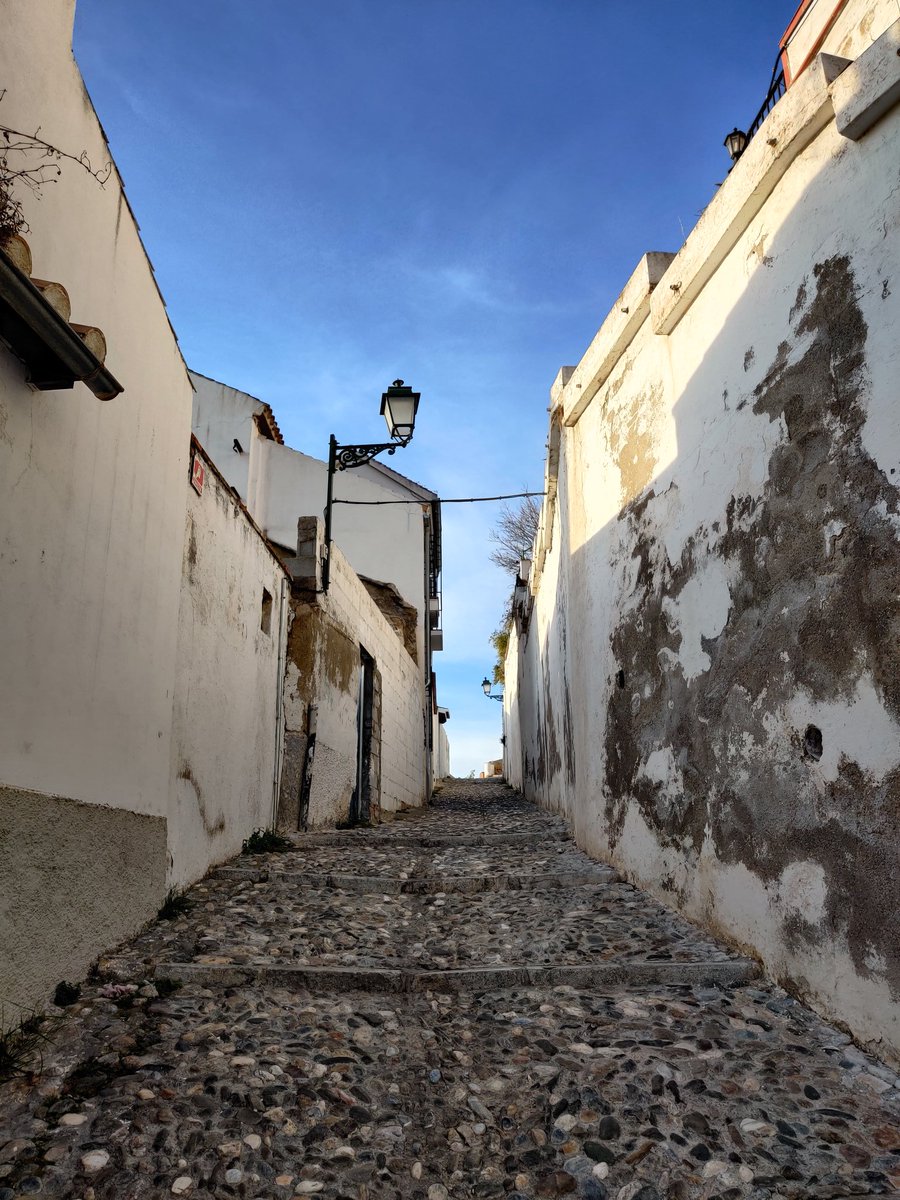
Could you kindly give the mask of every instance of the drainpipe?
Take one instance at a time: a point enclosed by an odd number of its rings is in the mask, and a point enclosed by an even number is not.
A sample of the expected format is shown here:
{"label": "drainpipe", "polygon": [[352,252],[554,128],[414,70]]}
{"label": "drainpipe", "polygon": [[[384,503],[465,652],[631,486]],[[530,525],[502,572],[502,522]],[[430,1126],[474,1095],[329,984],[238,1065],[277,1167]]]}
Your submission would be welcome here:
{"label": "drainpipe", "polygon": [[276,827],[283,761],[284,739],[284,699],[283,694],[286,666],[287,642],[287,608],[288,580],[282,575],[280,587],[279,606],[279,638],[276,685],[276,709],[275,752],[273,770],[271,829]]}

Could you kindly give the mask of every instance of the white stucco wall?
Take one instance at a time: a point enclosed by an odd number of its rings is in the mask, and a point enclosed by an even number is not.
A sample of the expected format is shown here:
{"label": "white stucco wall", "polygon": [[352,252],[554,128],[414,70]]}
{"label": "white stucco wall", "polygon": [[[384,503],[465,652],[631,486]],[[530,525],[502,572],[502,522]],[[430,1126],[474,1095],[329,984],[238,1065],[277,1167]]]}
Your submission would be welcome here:
{"label": "white stucco wall", "polygon": [[[527,631],[511,639],[506,668],[508,753],[520,753],[522,786],[543,804],[568,811],[580,842],[683,911],[760,955],[769,971],[888,1056],[899,1056],[897,799],[900,728],[896,690],[900,429],[897,419],[900,229],[896,219],[896,164],[900,157],[900,112],[895,106],[855,141],[839,133],[841,116],[877,73],[864,57],[842,81],[815,62],[781,101],[644,305],[644,319],[617,348],[587,404],[581,364],[553,400],[561,433],[557,511],[561,531],[537,575],[535,605]],[[547,747],[563,730],[554,684],[565,673],[570,694],[574,779]],[[900,23],[871,48],[888,88],[900,43]],[[803,748],[810,725],[823,733],[820,760]],[[619,319],[613,309],[608,324],[612,346]],[[854,20],[878,6],[857,4]]]}
{"label": "white stucco wall", "polygon": [[[414,500],[410,503],[358,507],[336,504],[333,510],[333,539],[358,574],[378,581],[393,583],[404,599],[418,610],[418,660],[423,663],[425,622],[427,618],[426,531],[422,505],[406,487],[369,465],[336,474],[334,497],[362,501]],[[298,515],[311,513],[324,519],[327,485],[327,464],[306,454],[257,436],[253,443],[248,506],[256,521],[276,544],[291,547],[295,544]]]}
{"label": "white stucco wall", "polygon": [[[247,393],[191,370],[189,374],[194,389],[192,415],[192,431],[230,486],[236,488],[242,499],[247,502],[251,448],[254,438],[259,436],[253,418],[263,413],[267,407],[263,402]],[[241,445],[241,452],[237,452],[234,447],[235,439]]]}
{"label": "white stucco wall", "polygon": [[872,44],[888,25],[900,17],[900,6],[896,0],[870,0],[863,4],[847,0],[837,13],[834,0],[813,0],[802,15],[789,40],[787,54],[789,75],[794,78],[817,47],[821,51],[854,59]]}
{"label": "white stucco wall", "polygon": [[[244,837],[273,823],[278,750],[277,709],[286,626],[286,574],[225,483],[208,465],[204,490],[199,496],[188,482],[183,579],[179,614],[171,768],[171,800],[169,812],[170,883],[180,886],[203,875],[210,865],[238,853]],[[267,629],[263,628],[264,589],[266,593]]]}
{"label": "white stucco wall", "polygon": [[515,619],[510,635],[507,662],[516,664],[505,672],[504,699],[505,768],[509,782],[531,794],[540,793],[542,803],[553,811],[570,816],[574,778],[574,744],[571,703],[573,692],[569,684],[568,631],[569,606],[567,599],[568,580],[562,548],[567,539],[562,537],[559,505],[546,513],[553,526],[553,537],[548,539],[540,582],[542,601],[533,606],[527,620]]}
{"label": "white stucco wall", "polygon": [[[171,683],[174,666],[191,399],[191,385],[116,172],[103,187],[75,164],[63,162],[59,181],[43,188],[40,200],[23,191],[35,276],[63,283],[72,299],[72,320],[102,328],[109,347],[107,365],[124,387],[124,395],[103,404],[81,383],[69,391],[35,393],[25,383],[23,366],[4,348],[0,348],[0,676],[0,783],[147,814],[165,813],[171,728]],[[40,125],[42,137],[101,166],[110,155],[71,52],[72,3],[4,4],[0,59],[3,123],[29,131]]]}
{"label": "white stucco wall", "polygon": [[435,716],[433,721],[432,738],[432,775],[435,782],[447,778],[451,773],[450,750],[450,743],[445,724],[441,724]]}
{"label": "white stucco wall", "polygon": [[[513,628],[509,637],[506,657],[504,661],[503,734],[506,740],[503,744],[504,774],[510,786],[524,792],[524,751],[522,736],[527,719],[523,710],[521,689],[533,687],[536,676],[533,666],[520,661],[520,647],[517,631]],[[530,794],[536,798],[541,798],[532,787]]]}
{"label": "white stucco wall", "polygon": [[[0,346],[0,816],[6,851],[0,871],[0,994],[5,1002],[43,1006],[61,978],[81,978],[96,955],[132,933],[155,914],[165,894],[172,709],[191,411],[191,385],[116,170],[102,187],[76,164],[63,160],[58,181],[43,188],[40,199],[22,190],[34,276],[63,284],[71,298],[73,322],[102,328],[108,345],[107,365],[125,393],[103,404],[82,383],[69,390],[36,392],[27,384],[24,366]],[[73,3],[0,5],[0,120],[10,127],[33,131],[76,157],[83,152],[100,168],[110,155],[71,51]]]}

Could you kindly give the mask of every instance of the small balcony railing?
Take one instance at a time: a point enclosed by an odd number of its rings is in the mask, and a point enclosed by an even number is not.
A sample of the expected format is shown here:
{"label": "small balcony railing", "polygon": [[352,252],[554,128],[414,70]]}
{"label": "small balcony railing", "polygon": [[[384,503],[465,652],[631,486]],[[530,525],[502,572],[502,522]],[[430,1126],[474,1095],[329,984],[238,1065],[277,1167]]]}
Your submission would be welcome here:
{"label": "small balcony railing", "polygon": [[758,131],[777,102],[786,92],[786,83],[780,55],[776,62],[769,88],[763,103],[746,132],[747,144]]}

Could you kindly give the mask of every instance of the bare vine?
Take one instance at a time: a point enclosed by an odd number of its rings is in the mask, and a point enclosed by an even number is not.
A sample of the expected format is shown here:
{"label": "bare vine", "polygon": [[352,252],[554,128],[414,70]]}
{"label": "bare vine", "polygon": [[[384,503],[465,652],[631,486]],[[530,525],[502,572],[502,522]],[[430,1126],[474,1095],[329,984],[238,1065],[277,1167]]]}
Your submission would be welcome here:
{"label": "bare vine", "polygon": [[[39,199],[43,187],[58,180],[62,172],[62,162],[67,161],[77,164],[103,187],[112,174],[113,165],[110,160],[101,168],[94,167],[86,151],[76,155],[63,150],[42,138],[40,126],[32,133],[26,133],[0,124],[0,245],[6,244],[14,235],[29,232],[20,197],[15,194],[18,188],[25,187]],[[4,88],[0,93],[0,103],[7,92]]]}
{"label": "bare vine", "polygon": [[488,538],[496,545],[489,555],[492,562],[506,572],[517,574],[520,559],[529,555],[539,526],[541,507],[531,496],[526,496],[516,507],[505,503]]}
{"label": "bare vine", "polygon": [[[532,496],[524,496],[516,506],[504,505],[489,536],[495,547],[490,552],[490,560],[504,571],[517,577],[521,559],[529,556],[539,527],[541,507]],[[513,620],[512,594],[505,605],[499,627],[489,636],[495,653],[495,660],[492,673],[493,683],[504,683],[504,666]]]}

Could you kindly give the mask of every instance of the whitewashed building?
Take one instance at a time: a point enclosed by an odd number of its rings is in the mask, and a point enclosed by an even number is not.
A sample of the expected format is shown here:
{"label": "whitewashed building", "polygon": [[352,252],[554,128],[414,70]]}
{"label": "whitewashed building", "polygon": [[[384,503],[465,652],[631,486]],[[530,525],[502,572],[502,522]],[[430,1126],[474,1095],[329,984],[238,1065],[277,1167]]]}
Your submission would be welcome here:
{"label": "whitewashed building", "polygon": [[[424,769],[420,799],[429,795],[435,768],[442,771],[449,754],[440,755],[441,722],[435,711],[434,653],[442,649],[441,610],[441,510],[439,496],[376,459],[355,469],[335,472],[332,542],[362,581],[373,604],[393,628],[415,665]],[[208,449],[276,551],[286,560],[297,554],[299,516],[325,519],[328,463],[285,445],[269,404],[194,372],[194,433]],[[329,728],[315,688],[287,709],[285,801],[280,820],[283,828],[324,824],[358,815],[359,771],[364,769],[356,751],[364,735],[365,718],[335,717]],[[303,774],[312,768],[308,760],[311,720],[315,722],[316,770],[323,773],[326,754],[345,765],[309,796],[300,796]],[[298,619],[319,621],[329,606],[323,595],[303,587],[303,608],[295,609]],[[390,812],[412,802],[407,789],[384,791],[374,808]],[[309,641],[303,644],[304,659],[292,665],[302,676],[324,670],[324,663],[314,667]],[[381,661],[372,646],[360,645],[363,679],[367,660]],[[320,535],[315,534],[320,555],[326,554]],[[357,709],[363,715],[366,701],[362,698]]]}
{"label": "whitewashed building", "polygon": [[[323,774],[313,778],[322,820],[345,818],[355,791],[370,813],[426,801],[429,787],[431,707],[420,644],[428,651],[427,527],[437,500],[413,484],[416,590],[408,639],[338,551],[331,595],[310,620],[298,620],[297,591],[302,588],[303,508],[280,512],[279,543],[274,548],[246,503],[254,443],[284,448],[270,408],[233,389],[219,388],[234,408],[200,430],[213,450],[193,436],[195,393],[123,188],[71,51],[74,0],[5,6],[0,51],[3,125],[40,132],[48,143],[109,171],[105,183],[68,158],[54,186],[21,194],[28,234],[0,247],[0,775],[0,1007],[44,1005],[60,981],[82,979],[93,960],[155,916],[169,889],[179,889],[238,852],[248,834],[277,820],[289,771],[295,718],[308,725],[318,705]],[[383,728],[367,724],[368,758],[363,773],[356,735],[359,707],[378,682],[383,702]],[[381,474],[385,494],[408,486]],[[224,426],[241,445],[221,451]],[[320,638],[322,655],[299,649]],[[328,674],[340,643],[340,674]],[[340,726],[340,740],[328,746],[328,730]]]}
{"label": "whitewashed building", "polygon": [[506,775],[529,795],[568,818],[580,843],[692,918],[759,956],[769,973],[883,1055],[900,1057],[900,495],[900,338],[900,206],[900,23],[896,3],[879,0],[804,3],[783,38],[785,82],[768,97],[746,147],[678,253],[644,255],[578,365],[563,368],[552,389],[546,495],[527,594],[520,606],[505,667]]}

